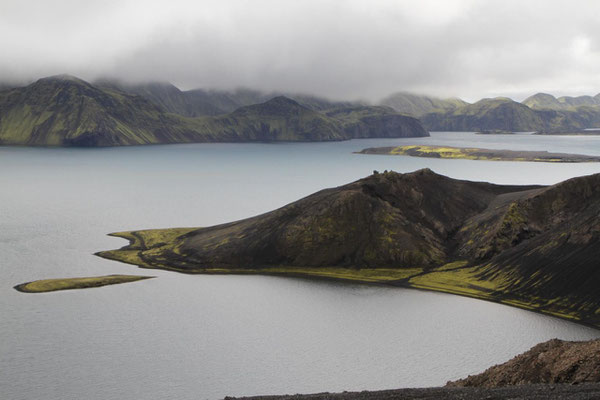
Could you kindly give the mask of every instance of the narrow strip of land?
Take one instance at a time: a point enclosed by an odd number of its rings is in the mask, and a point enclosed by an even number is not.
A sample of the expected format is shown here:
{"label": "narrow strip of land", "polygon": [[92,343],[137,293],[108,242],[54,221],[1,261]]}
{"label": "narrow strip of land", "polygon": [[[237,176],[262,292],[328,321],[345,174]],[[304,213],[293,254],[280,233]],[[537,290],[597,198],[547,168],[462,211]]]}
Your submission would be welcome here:
{"label": "narrow strip of land", "polygon": [[600,157],[588,155],[561,153],[553,153],[545,151],[524,151],[493,149],[475,148],[468,148],[444,146],[408,145],[394,147],[381,147],[364,149],[356,154],[391,155],[401,155],[419,157],[453,159],[483,160],[494,161],[517,161],[540,162],[565,163],[600,162]]}
{"label": "narrow strip of land", "polygon": [[38,280],[17,285],[13,288],[21,292],[28,293],[40,293],[64,290],[79,289],[97,287],[116,284],[132,282],[146,279],[155,278],[151,276],[124,275],[109,275],[105,276],[89,277],[66,278]]}

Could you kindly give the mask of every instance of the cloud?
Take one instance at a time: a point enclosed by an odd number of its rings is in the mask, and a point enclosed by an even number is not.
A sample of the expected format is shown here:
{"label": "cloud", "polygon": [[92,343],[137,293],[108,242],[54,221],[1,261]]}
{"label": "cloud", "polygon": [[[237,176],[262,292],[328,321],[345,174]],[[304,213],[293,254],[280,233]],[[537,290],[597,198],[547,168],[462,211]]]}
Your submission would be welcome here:
{"label": "cloud", "polygon": [[133,81],[168,80],[185,89],[200,87],[223,88],[247,87],[317,94],[334,98],[359,98],[375,100],[395,91],[402,90],[445,96],[455,95],[473,99],[486,96],[507,95],[522,98],[539,90],[561,94],[594,94],[600,91],[600,32],[597,28],[600,14],[600,2],[578,0],[569,2],[548,0],[516,1],[427,0],[423,1],[296,0],[164,1],[151,0],[95,1],[51,0],[42,2],[5,0],[0,5],[0,80],[25,80],[58,73],[71,73],[87,79],[110,76]]}

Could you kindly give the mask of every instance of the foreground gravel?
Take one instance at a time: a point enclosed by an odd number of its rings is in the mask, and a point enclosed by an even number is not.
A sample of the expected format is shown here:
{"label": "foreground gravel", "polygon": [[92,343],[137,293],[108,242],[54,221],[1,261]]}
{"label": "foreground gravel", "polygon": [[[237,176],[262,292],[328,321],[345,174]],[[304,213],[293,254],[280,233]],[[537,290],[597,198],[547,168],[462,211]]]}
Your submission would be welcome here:
{"label": "foreground gravel", "polygon": [[546,384],[514,386],[494,388],[459,387],[412,389],[405,389],[363,392],[324,393],[301,395],[263,396],[245,397],[225,397],[226,400],[240,399],[251,400],[360,400],[368,400],[383,399],[387,400],[404,399],[422,399],[477,400],[484,399],[488,400],[501,399],[525,400],[560,399],[577,400],[600,399],[600,383],[575,385],[561,384],[550,385]]}

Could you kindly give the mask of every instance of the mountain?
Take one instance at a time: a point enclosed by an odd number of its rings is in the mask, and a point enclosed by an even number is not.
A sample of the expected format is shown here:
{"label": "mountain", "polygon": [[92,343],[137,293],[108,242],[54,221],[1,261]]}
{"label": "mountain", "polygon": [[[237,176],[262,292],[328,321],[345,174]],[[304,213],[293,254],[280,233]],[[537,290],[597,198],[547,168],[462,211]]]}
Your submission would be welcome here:
{"label": "mountain", "polygon": [[187,91],[182,91],[170,83],[154,82],[139,84],[128,84],[111,80],[100,80],[94,83],[98,86],[122,91],[126,93],[139,95],[169,112],[189,117],[212,116],[227,114],[241,107],[264,102],[274,97],[283,96],[290,98],[302,105],[316,111],[322,111],[342,107],[347,107],[361,105],[355,102],[337,102],[313,96],[282,93],[265,93],[260,91],[247,89],[237,89],[233,91],[196,89]]}
{"label": "mountain", "polygon": [[553,95],[545,93],[537,93],[537,94],[530,96],[521,103],[532,109],[551,109],[556,110],[565,109],[564,104],[558,101]]}
{"label": "mountain", "polygon": [[525,105],[515,102],[507,98],[483,99],[475,103],[466,105],[447,112],[433,112],[422,116],[422,121],[430,130],[447,131],[451,131],[492,130],[497,129],[507,131],[535,131],[545,126],[543,119],[535,112]]}
{"label": "mountain", "polygon": [[559,110],[569,110],[576,111],[578,107],[582,106],[595,107],[600,106],[600,97],[584,96],[575,97],[565,96],[557,98],[549,94],[543,93],[538,93],[525,99],[522,103],[533,109],[542,110],[548,109]]}
{"label": "mountain", "polygon": [[264,103],[242,107],[227,115],[210,118],[204,129],[227,136],[237,135],[247,141],[307,141],[344,140],[354,138],[377,137],[420,137],[429,135],[420,122],[413,118],[401,115],[389,110],[382,111],[377,108],[367,107],[350,108],[327,114],[321,113],[308,108],[289,98],[283,96],[278,96]]}
{"label": "mountain", "polygon": [[576,97],[564,96],[557,98],[558,102],[565,105],[570,107],[587,106],[598,106],[600,105],[593,96],[580,96]]}
{"label": "mountain", "polygon": [[130,239],[131,244],[120,250],[103,252],[98,255],[150,268],[161,268],[186,272],[207,273],[226,272],[313,276],[359,281],[376,282],[461,294],[514,305],[600,326],[600,296],[596,288],[600,285],[600,272],[597,267],[600,248],[600,174],[576,178],[551,186],[506,186],[456,180],[436,174],[428,169],[407,174],[378,173],[350,184],[319,192],[274,211],[256,217],[207,228],[170,229],[123,232],[115,235]]}
{"label": "mountain", "polygon": [[338,122],[322,114],[302,106],[295,101],[282,96],[278,96],[264,103],[242,107],[230,114],[213,118],[208,121],[207,128],[224,136],[241,137],[247,141],[307,141],[340,140],[349,139]]}
{"label": "mountain", "polygon": [[[507,98],[500,97],[491,99],[483,99],[473,104],[466,105],[447,112],[432,112],[421,117],[422,122],[429,130],[440,131],[484,131],[488,130],[519,131],[542,131],[546,132],[570,130],[578,130],[600,126],[600,107],[580,106],[568,109],[533,109],[524,104],[516,102]],[[537,95],[529,99],[528,104],[536,102],[546,104],[556,104],[545,95]]]}
{"label": "mountain", "polygon": [[425,114],[436,111],[449,111],[469,104],[458,98],[443,99],[403,92],[399,92],[389,96],[380,102],[381,105],[390,107],[401,113],[417,117],[419,117]]}
{"label": "mountain", "polygon": [[399,114],[391,108],[380,106],[352,106],[348,107],[336,108],[330,111],[324,113],[329,117],[337,120],[342,123],[342,129],[349,137],[354,138],[385,137],[391,138],[396,137],[406,137],[429,136],[428,132],[424,129],[420,121],[415,118]]}
{"label": "mountain", "polygon": [[192,126],[176,116],[163,113],[161,109],[143,98],[114,91],[99,89],[86,82],[72,76],[62,75],[41,79],[28,86],[0,92],[0,144],[100,146],[190,141],[194,139],[195,133]]}
{"label": "mountain", "polygon": [[184,91],[169,83],[163,82],[154,82],[139,84],[128,84],[116,81],[106,80],[99,80],[95,84],[102,88],[115,89],[130,94],[138,95],[143,97],[166,111],[188,117],[211,116],[221,115],[229,113],[240,107],[264,102],[275,96],[271,96],[257,91],[242,89],[230,92],[226,91],[215,91],[199,89]]}
{"label": "mountain", "polygon": [[[217,116],[192,118],[165,111],[165,107],[176,107],[180,98],[176,87],[165,85],[153,87],[154,92],[163,91],[162,99],[171,99],[160,107],[143,96],[127,93],[107,85],[96,86],[75,77],[62,75],[41,79],[29,86],[0,91],[0,145],[70,146],[107,146],[170,143],[258,141],[299,141],[344,140],[357,136],[347,128],[348,123],[305,107],[290,99],[278,97],[259,104],[240,108],[231,113]],[[408,117],[396,114],[363,119],[362,123],[379,127],[391,118],[397,124],[385,132],[370,128],[371,137],[403,137],[407,135],[423,136],[429,135],[419,123]]]}

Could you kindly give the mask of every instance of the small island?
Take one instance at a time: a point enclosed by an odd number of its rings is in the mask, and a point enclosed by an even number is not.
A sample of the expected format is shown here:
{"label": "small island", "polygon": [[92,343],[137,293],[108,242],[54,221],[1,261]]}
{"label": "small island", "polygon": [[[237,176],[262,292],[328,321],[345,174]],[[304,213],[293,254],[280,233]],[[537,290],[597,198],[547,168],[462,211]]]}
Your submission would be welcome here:
{"label": "small island", "polygon": [[476,134],[487,135],[511,135],[515,134],[515,132],[503,130],[493,129],[495,130],[484,130],[476,132],[475,131]]}
{"label": "small island", "polygon": [[453,159],[481,160],[494,161],[517,161],[540,162],[567,163],[596,162],[600,162],[600,157],[587,155],[560,153],[552,153],[545,151],[524,151],[472,148],[467,148],[444,146],[406,145],[405,146],[368,148],[355,153],[359,154],[390,155],[401,155],[419,157]]}
{"label": "small island", "polygon": [[105,276],[70,278],[47,279],[33,281],[17,285],[13,288],[18,291],[26,293],[40,293],[65,290],[89,288],[137,281],[147,279],[154,278],[154,276],[124,275],[109,275]]}
{"label": "small island", "polygon": [[600,135],[600,129],[571,129],[567,130],[556,130],[538,131],[533,134],[537,135],[554,135],[577,136],[595,136]]}

